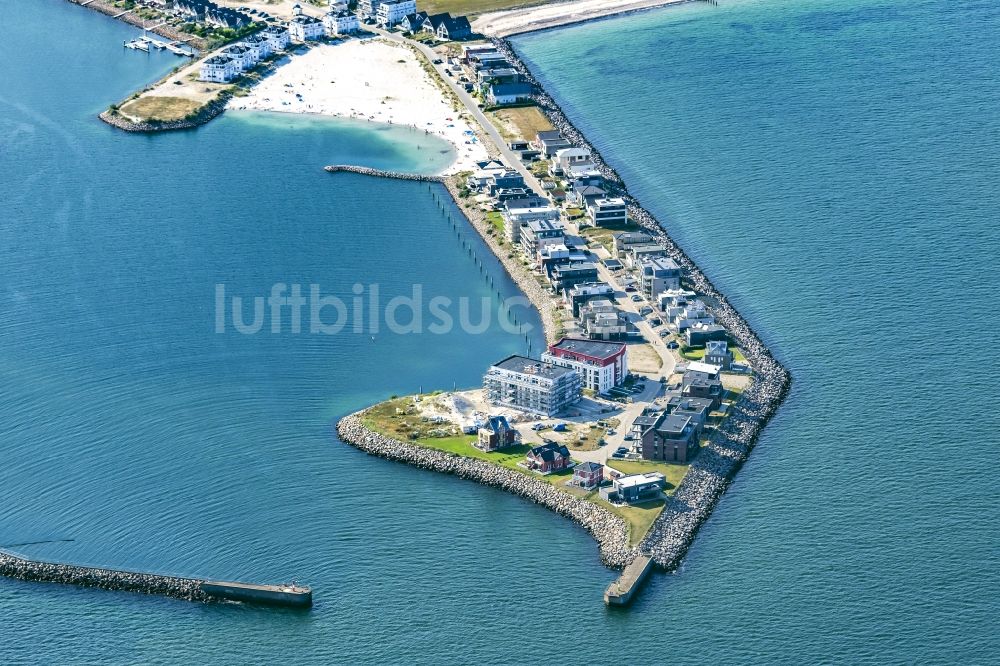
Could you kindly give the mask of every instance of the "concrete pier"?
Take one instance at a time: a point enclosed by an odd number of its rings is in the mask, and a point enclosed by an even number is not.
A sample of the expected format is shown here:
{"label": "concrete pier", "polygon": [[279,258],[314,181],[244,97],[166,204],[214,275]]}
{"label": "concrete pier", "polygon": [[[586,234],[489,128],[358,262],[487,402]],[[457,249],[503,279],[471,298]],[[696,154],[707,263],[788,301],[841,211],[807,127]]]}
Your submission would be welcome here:
{"label": "concrete pier", "polygon": [[213,581],[148,573],[80,566],[32,560],[0,550],[0,575],[24,581],[58,583],[112,590],[158,595],[191,601],[214,601],[225,600],[268,605],[307,608],[312,605],[312,590],[308,587],[293,585],[262,585],[233,582]]}
{"label": "concrete pier", "polygon": [[607,588],[604,594],[604,600],[607,605],[624,606],[631,602],[635,594],[646,578],[653,565],[652,559],[647,555],[639,554],[626,566],[620,577]]}

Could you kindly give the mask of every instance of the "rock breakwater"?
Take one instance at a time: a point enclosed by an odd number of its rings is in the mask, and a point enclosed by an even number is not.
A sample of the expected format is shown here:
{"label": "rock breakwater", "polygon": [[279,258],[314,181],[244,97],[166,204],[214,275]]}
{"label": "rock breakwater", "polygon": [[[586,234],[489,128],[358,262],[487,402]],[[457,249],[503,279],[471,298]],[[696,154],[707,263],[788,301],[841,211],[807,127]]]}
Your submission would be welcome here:
{"label": "rock breakwater", "polygon": [[0,552],[0,575],[26,581],[58,583],[79,586],[163,596],[192,601],[209,601],[213,598],[203,591],[200,580],[159,575],[36,561],[23,558],[4,552]]}
{"label": "rock breakwater", "polygon": [[325,171],[332,173],[346,172],[359,174],[376,177],[423,182],[430,182],[441,183],[445,181],[444,176],[426,175],[403,172],[383,170],[369,167],[350,165],[329,165],[324,167]]}
{"label": "rock breakwater", "polygon": [[208,122],[223,113],[232,94],[223,93],[215,100],[207,104],[190,116],[183,119],[172,121],[132,121],[113,108],[99,114],[99,118],[106,123],[124,131],[138,133],[147,133],[195,128]]}
{"label": "rock breakwater", "polygon": [[572,144],[589,150],[598,169],[611,186],[613,192],[626,200],[630,217],[666,248],[668,255],[683,268],[687,285],[708,299],[718,323],[725,327],[754,370],[753,380],[733,407],[729,416],[697,458],[641,545],[641,550],[649,554],[657,565],[666,569],[676,568],[695,535],[755,445],[760,432],[782,402],[791,385],[791,375],[777,360],[749,324],[692,260],[668,235],[663,224],[628,193],[627,187],[619,175],[569,120],[554,99],[542,89],[537,80],[506,39],[492,38],[493,44],[534,88],[536,102],[553,125]]}
{"label": "rock breakwater", "polygon": [[605,508],[562,491],[547,482],[487,461],[470,458],[407,443],[376,433],[363,424],[364,410],[340,419],[335,428],[341,440],[367,453],[391,460],[404,462],[417,467],[453,475],[507,491],[530,500],[572,520],[588,531],[598,542],[602,562],[608,567],[622,569],[632,558],[636,549],[629,546],[628,527],[624,520]]}

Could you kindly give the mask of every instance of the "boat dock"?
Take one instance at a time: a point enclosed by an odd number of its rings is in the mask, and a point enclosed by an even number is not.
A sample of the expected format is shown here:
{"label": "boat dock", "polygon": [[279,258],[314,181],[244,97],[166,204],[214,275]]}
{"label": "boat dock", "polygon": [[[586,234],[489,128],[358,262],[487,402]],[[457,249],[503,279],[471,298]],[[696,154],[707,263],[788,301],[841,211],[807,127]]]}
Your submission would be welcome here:
{"label": "boat dock", "polygon": [[24,581],[58,583],[103,589],[163,596],[190,601],[234,601],[253,604],[299,608],[309,608],[312,604],[312,588],[294,584],[274,585],[208,580],[176,576],[64,564],[28,559],[0,549],[0,575]]}
{"label": "boat dock", "polygon": [[649,556],[641,554],[635,557],[625,568],[620,577],[607,588],[604,594],[604,600],[607,605],[624,606],[631,602],[635,594],[648,575],[653,563]]}

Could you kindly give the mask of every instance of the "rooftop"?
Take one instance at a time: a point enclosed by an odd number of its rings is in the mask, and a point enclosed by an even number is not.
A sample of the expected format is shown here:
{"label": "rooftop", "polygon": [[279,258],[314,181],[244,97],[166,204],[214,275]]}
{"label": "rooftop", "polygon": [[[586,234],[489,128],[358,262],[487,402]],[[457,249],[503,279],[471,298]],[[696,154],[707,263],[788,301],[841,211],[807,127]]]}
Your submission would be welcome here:
{"label": "rooftop", "polygon": [[624,343],[607,342],[573,338],[563,338],[549,347],[549,351],[558,350],[575,353],[595,358],[606,359],[614,356],[622,351],[625,347]]}
{"label": "rooftop", "polygon": [[532,375],[550,379],[556,379],[562,376],[576,371],[569,368],[544,363],[539,360],[517,355],[513,355],[491,366],[495,368]]}
{"label": "rooftop", "polygon": [[625,488],[644,485],[652,483],[661,483],[665,485],[666,481],[665,476],[659,472],[646,472],[648,473],[624,476],[619,478],[615,481],[615,485],[621,488]]}

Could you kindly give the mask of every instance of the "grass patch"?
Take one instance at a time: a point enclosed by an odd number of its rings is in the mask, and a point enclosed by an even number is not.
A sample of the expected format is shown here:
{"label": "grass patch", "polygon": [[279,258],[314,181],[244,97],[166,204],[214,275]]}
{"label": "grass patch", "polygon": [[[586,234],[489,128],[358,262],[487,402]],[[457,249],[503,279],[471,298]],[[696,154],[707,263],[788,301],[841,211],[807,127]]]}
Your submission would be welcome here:
{"label": "grass patch", "polygon": [[678,351],[683,358],[692,361],[699,361],[703,360],[706,351],[704,347],[700,348],[693,348],[683,344]]}
{"label": "grass patch", "polygon": [[426,0],[420,4],[421,11],[426,11],[430,14],[445,12],[461,15],[476,16],[483,13],[532,5],[547,4],[538,0]]}
{"label": "grass patch", "polygon": [[486,220],[495,230],[498,235],[502,235],[503,231],[504,221],[501,213],[496,211],[493,211],[486,213]]}
{"label": "grass patch", "polygon": [[195,113],[204,105],[197,101],[185,98],[148,95],[127,102],[121,105],[120,112],[128,116],[136,118],[142,121],[158,121],[165,122],[182,120],[189,115]]}
{"label": "grass patch", "polygon": [[610,460],[607,465],[625,474],[640,474],[650,472],[659,472],[664,474],[668,485],[667,490],[668,494],[672,494],[687,472],[689,465],[683,464],[674,464],[652,461],[626,461]]}
{"label": "grass patch", "polygon": [[526,106],[514,108],[504,108],[490,112],[496,126],[509,128],[516,136],[515,137],[527,141],[533,140],[539,131],[552,130],[553,126],[537,106]]}
{"label": "grass patch", "polygon": [[[453,434],[439,437],[426,436],[428,432],[441,429],[445,426],[422,420],[410,397],[392,399],[375,405],[364,415],[364,425],[375,432],[404,441],[449,453],[491,462],[525,475],[551,484],[561,491],[604,507],[623,518],[628,523],[630,543],[634,545],[644,537],[652,523],[662,510],[664,504],[662,500],[634,506],[616,507],[600,499],[598,490],[590,491],[565,484],[572,476],[572,470],[567,470],[547,475],[538,475],[518,466],[523,460],[530,447],[525,445],[509,448],[499,452],[484,452],[471,445],[477,437],[460,433],[453,427]],[[598,432],[603,436],[604,428],[593,428]]]}

